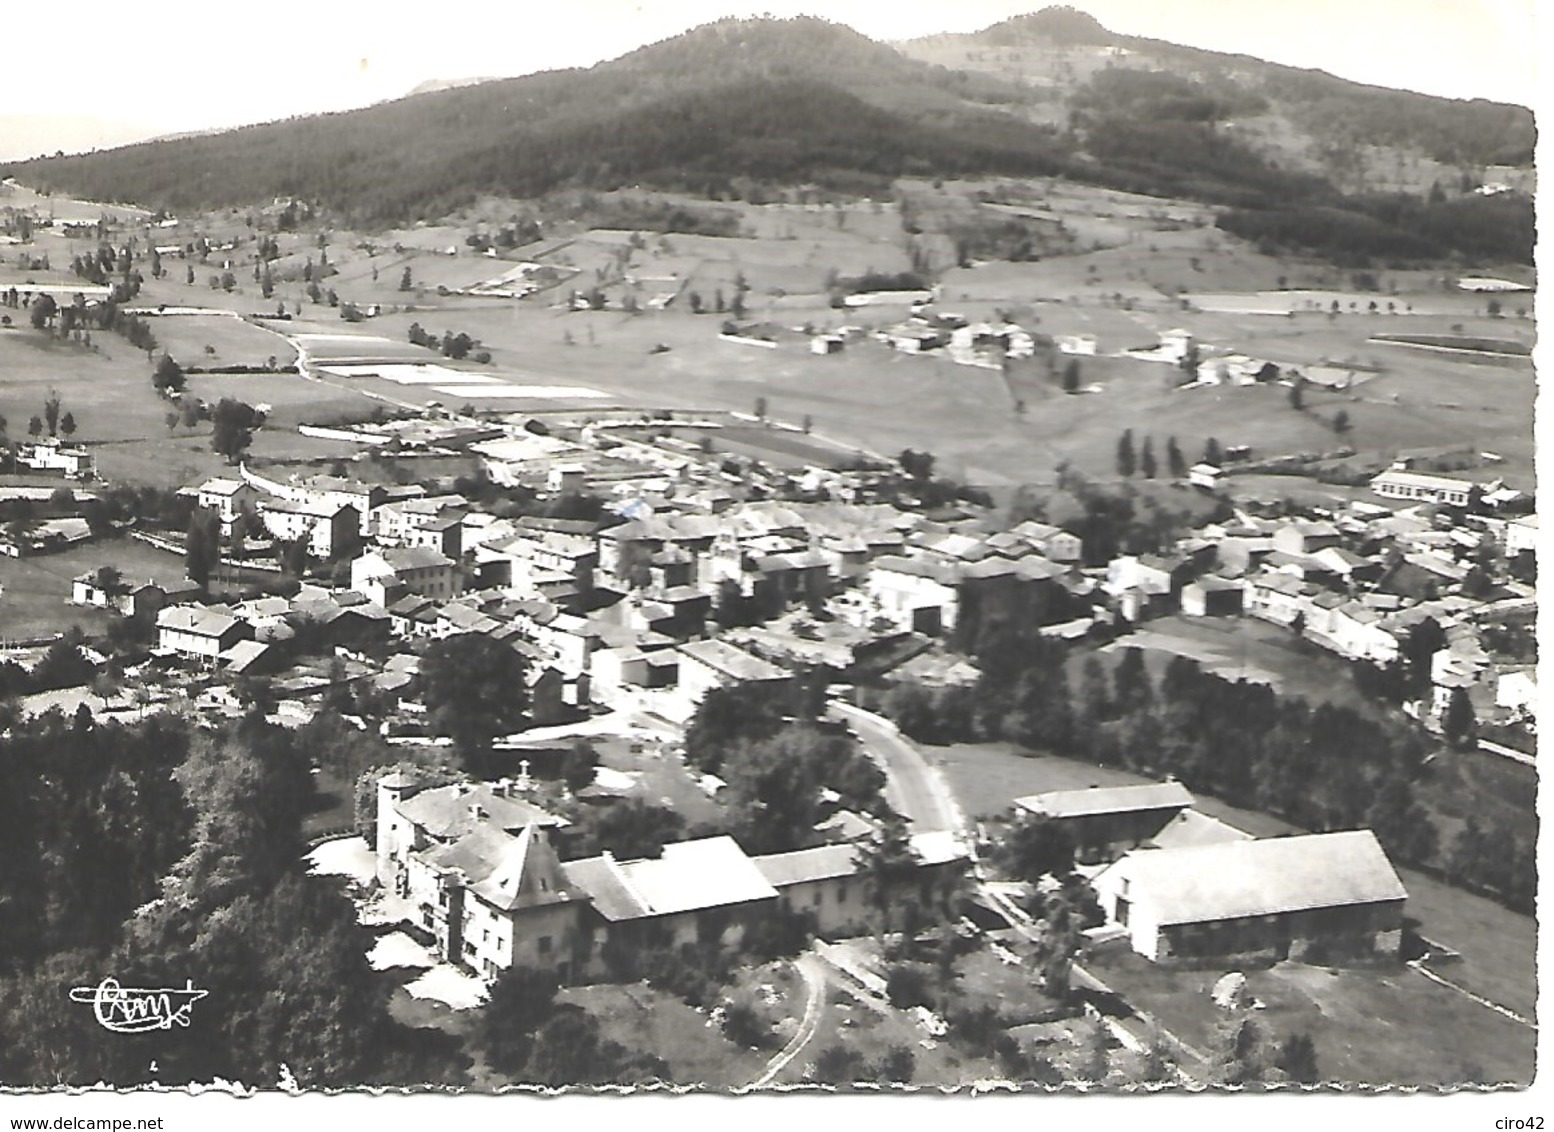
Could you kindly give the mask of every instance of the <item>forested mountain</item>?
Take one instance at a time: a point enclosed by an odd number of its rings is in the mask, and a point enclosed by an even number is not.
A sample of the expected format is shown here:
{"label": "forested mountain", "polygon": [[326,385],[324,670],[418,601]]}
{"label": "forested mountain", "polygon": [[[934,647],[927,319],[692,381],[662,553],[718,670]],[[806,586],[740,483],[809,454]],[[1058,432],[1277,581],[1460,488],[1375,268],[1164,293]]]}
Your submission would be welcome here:
{"label": "forested mountain", "polygon": [[1055,99],[1073,98],[1100,70],[1134,74],[1163,73],[1224,100],[1227,116],[1275,115],[1294,128],[1296,143],[1334,149],[1358,146],[1397,147],[1446,165],[1531,166],[1535,139],[1534,116],[1528,108],[1480,100],[1460,100],[1366,85],[1318,71],[1109,31],[1090,15],[1062,5],[1006,20],[972,34],[932,36],[898,45],[908,56],[970,71],[1002,82],[1039,88]]}
{"label": "forested mountain", "polygon": [[[1483,211],[1471,196],[1451,201],[1453,216],[1416,226],[1430,238],[1402,240],[1394,222],[1411,203],[1368,198],[1378,190],[1359,172],[1344,183],[1339,157],[1372,137],[1410,146],[1414,162],[1525,157],[1531,146],[1531,116],[1526,110],[1379,90],[1246,58],[1113,35],[1088,16],[1060,7],[1001,23],[973,36],[945,36],[895,49],[815,18],[719,21],[585,70],[566,70],[430,92],[367,108],[77,156],[40,159],[3,169],[33,187],[184,210],[293,197],[331,209],[348,222],[374,224],[440,217],[485,193],[532,197],[557,188],[643,185],[726,197],[740,184],[811,185],[874,194],[901,175],[1055,175],[1138,192],[1184,196],[1245,211],[1323,208],[1352,212],[1380,253],[1524,258],[1530,251],[1531,209],[1526,197]],[[1262,238],[1301,244],[1310,225],[1280,216],[1242,225]],[[1308,152],[1299,159],[1268,139],[1295,135]],[[1411,201],[1426,210],[1444,202],[1426,197],[1427,181]],[[1468,237],[1456,238],[1454,223],[1466,215]]]}

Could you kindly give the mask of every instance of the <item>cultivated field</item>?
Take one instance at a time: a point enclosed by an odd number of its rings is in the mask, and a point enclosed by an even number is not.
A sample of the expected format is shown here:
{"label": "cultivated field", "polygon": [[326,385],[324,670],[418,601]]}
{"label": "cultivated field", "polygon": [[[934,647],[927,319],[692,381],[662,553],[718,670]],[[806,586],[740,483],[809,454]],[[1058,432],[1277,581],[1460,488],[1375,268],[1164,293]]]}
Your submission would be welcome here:
{"label": "cultivated field", "polygon": [[[969,196],[980,189],[1002,204],[983,212],[1065,227],[1076,253],[1021,263],[981,262],[944,272],[939,307],[983,319],[1002,311],[1042,334],[1094,333],[1102,355],[1152,343],[1162,330],[1185,327],[1204,348],[1243,351],[1286,366],[1374,365],[1382,372],[1348,391],[1308,389],[1305,412],[1291,410],[1284,387],[1174,389],[1180,375],[1169,365],[1105,356],[1081,359],[1083,395],[1063,395],[1041,356],[999,372],[897,353],[874,341],[853,341],[841,355],[812,356],[801,333],[768,351],[718,341],[717,294],[729,305],[743,276],[747,318],[801,331],[884,326],[906,315],[905,306],[832,309],[824,287],[834,277],[910,268],[900,211],[894,202],[707,206],[738,217],[737,237],[588,228],[586,219],[548,219],[542,241],[491,258],[465,244],[470,231],[493,232],[525,206],[490,199],[449,223],[374,234],[331,232],[324,250],[313,236],[281,233],[273,298],[263,300],[245,267],[253,236],[234,218],[187,222],[155,239],[184,244],[200,235],[240,241],[232,257],[239,285],[231,295],[208,288],[209,265],[164,260],[165,278],[148,281],[138,302],[270,310],[279,302],[299,320],[271,327],[305,339],[311,356],[449,364],[436,353],[407,343],[409,325],[474,337],[492,361],[455,363],[458,380],[423,382],[328,376],[312,414],[273,389],[254,397],[277,406],[277,421],[342,414],[335,397],[419,408],[429,402],[509,412],[630,408],[751,411],[759,397],[781,421],[811,417],[817,438],[886,455],[908,447],[934,452],[944,473],[989,487],[1049,481],[1058,460],[1105,479],[1120,430],[1155,436],[1157,451],[1171,435],[1195,459],[1208,439],[1251,446],[1257,456],[1352,446],[1374,462],[1403,449],[1470,443],[1506,458],[1481,474],[1531,484],[1531,367],[1474,365],[1462,358],[1374,342],[1377,332],[1448,332],[1531,340],[1532,325],[1515,314],[1526,295],[1503,300],[1504,317],[1490,318],[1486,299],[1449,290],[1438,273],[1375,271],[1377,292],[1356,289],[1353,274],[1318,262],[1266,255],[1213,227],[1203,206],[1039,180],[1026,182],[903,183],[917,219],[975,214]],[[217,362],[268,358],[280,340],[241,323],[163,318],[152,326],[198,365],[212,344]],[[525,260],[575,268],[575,278],[522,300],[460,296],[458,290],[494,278]],[[332,273],[321,284],[359,307],[380,304],[382,315],[353,326],[307,298],[303,267],[327,254]],[[1266,292],[1287,293],[1284,305],[1341,302],[1339,315],[1299,310],[1291,316],[1190,309],[1193,294],[1217,306],[1280,304]],[[600,286],[610,310],[573,312],[564,308],[569,292]],[[265,452],[271,436],[256,441],[255,455],[323,455],[304,445]],[[945,238],[931,230],[917,238],[933,257],[942,257]],[[126,453],[118,467],[150,469],[157,461]],[[1353,424],[1341,439],[1331,427],[1340,409]],[[619,308],[629,294],[644,310],[634,315]],[[706,314],[690,313],[690,292],[700,295]],[[1296,492],[1312,481],[1281,477]],[[408,265],[411,289],[398,290]]]}

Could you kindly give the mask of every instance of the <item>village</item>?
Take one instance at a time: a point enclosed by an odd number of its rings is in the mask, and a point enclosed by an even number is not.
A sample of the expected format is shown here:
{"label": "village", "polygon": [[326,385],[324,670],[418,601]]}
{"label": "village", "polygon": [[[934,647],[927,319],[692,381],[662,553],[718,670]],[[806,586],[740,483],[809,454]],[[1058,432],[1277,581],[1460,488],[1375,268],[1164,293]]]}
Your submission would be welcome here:
{"label": "village", "polygon": [[[604,1082],[676,1081],[733,1089],[850,1083],[1101,1085],[1520,1083],[1532,1075],[1538,523],[1532,464],[1529,281],[1416,270],[1350,271],[1264,252],[1220,234],[1200,206],[1108,190],[903,180],[893,200],[738,202],[667,233],[608,218],[687,202],[625,192],[588,212],[521,219],[514,202],[484,200],[454,221],[370,235],[343,230],[298,201],[192,217],[43,196],[8,181],[0,198],[0,435],[0,725],[11,735],[178,726],[211,745],[282,732],[307,761],[300,824],[308,881],[350,900],[353,955],[369,965],[394,1022],[458,1052],[445,1083],[502,1089],[536,1070],[501,1024],[546,998],[545,1024],[586,1015]],[[898,240],[935,209],[1001,217],[1039,195],[1026,232],[1050,255],[1016,263],[965,255],[917,272],[937,238]]]}
{"label": "village", "polygon": [[[338,463],[330,472],[282,477],[241,464],[175,493],[189,525],[133,523],[100,539],[79,514],[8,526],[7,553],[34,561],[69,549],[94,564],[72,579],[69,603],[119,613],[144,642],[141,661],[106,678],[114,663],[84,641],[77,684],[19,697],[15,708],[136,719],[160,710],[236,719],[256,705],[287,727],[374,700],[377,720],[346,714],[400,748],[436,749],[419,672],[427,647],[454,638],[484,637],[517,657],[530,729],[495,738],[501,776],[449,782],[388,767],[371,773],[375,812],[367,842],[319,826],[314,868],[349,876],[381,961],[423,970],[409,991],[467,1010],[510,967],[550,969],[565,983],[623,979],[619,948],[694,945],[769,920],[775,909],[808,913],[829,978],[878,1003],[890,1000],[878,955],[837,944],[879,930],[869,846],[884,835],[880,817],[830,804],[808,847],[751,856],[726,834],[668,843],[646,860],[569,854],[568,819],[547,808],[559,750],[576,741],[630,743],[632,771],[600,764],[574,786],[596,808],[652,796],[665,767],[714,799],[725,783],[684,763],[684,729],[713,690],[755,688],[776,698],[823,686],[835,727],[859,717],[895,735],[863,742],[891,780],[911,781],[930,798],[904,810],[923,920],[1036,939],[1029,885],[1000,871],[988,823],[970,821],[922,753],[895,754],[896,726],[858,707],[857,685],[976,680],[966,629],[1009,618],[1079,651],[1147,646],[1193,656],[1192,624],[1268,625],[1332,657],[1387,673],[1422,660],[1427,670],[1403,709],[1447,740],[1530,766],[1536,727],[1536,672],[1523,646],[1536,606],[1530,564],[1538,522],[1522,492],[1426,471],[1450,452],[1401,459],[1345,507],[1230,506],[1219,494],[1237,466],[1198,460],[1169,480],[1172,490],[1212,504],[1215,517],[1160,550],[1095,560],[1076,533],[1032,518],[1008,526],[990,507],[953,496],[930,508],[914,496],[935,484],[914,453],[857,471],[780,467],[717,455],[720,429],[799,430],[755,416],[672,420],[712,440],[687,444],[659,418],[621,413],[469,415],[435,409],[342,429],[375,460],[460,456],[468,474],[391,484]],[[1408,890],[1368,830],[1263,839],[1196,809],[1193,795],[1171,779],[1158,785],[1069,789],[1007,799],[1002,820],[1061,829],[1101,913],[1078,949],[1125,946],[1156,964],[1351,955],[1365,962],[1403,957]],[[94,486],[90,451],[45,438],[16,446],[16,463],[88,496]],[[190,569],[182,581],[144,581],[114,565],[124,539],[179,552]],[[1130,1056],[1158,1056],[1170,1031],[1096,1014]],[[33,673],[57,645],[8,650],[11,672]],[[521,490],[532,513],[500,517],[484,502]],[[1172,1065],[1192,1065],[1187,1043],[1170,1049]],[[1269,678],[1244,660],[1235,679]]]}

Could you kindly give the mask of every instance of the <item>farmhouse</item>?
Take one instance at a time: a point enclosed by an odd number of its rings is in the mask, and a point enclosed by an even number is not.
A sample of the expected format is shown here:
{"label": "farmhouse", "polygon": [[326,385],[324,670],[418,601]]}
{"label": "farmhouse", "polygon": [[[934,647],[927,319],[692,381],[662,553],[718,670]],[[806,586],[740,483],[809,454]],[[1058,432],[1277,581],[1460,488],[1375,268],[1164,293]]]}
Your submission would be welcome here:
{"label": "farmhouse", "polygon": [[230,538],[235,524],[242,515],[253,508],[260,493],[248,483],[239,480],[217,477],[206,480],[196,487],[182,489],[178,494],[193,497],[197,507],[215,511],[220,522],[222,538]]}
{"label": "farmhouse", "polygon": [[667,944],[676,947],[705,940],[736,940],[755,917],[764,914],[778,892],[732,838],[725,835],[665,845],[659,858],[618,861],[610,853],[561,865],[566,881],[589,900],[589,914],[582,916],[583,951],[592,967],[601,964],[605,943],[612,941],[632,948]]}
{"label": "farmhouse", "polygon": [[1421,502],[1463,506],[1467,504],[1476,485],[1470,481],[1447,477],[1402,471],[1390,470],[1377,475],[1369,484],[1375,493],[1384,497]]}
{"label": "farmhouse", "polygon": [[1095,877],[1094,887],[1109,921],[1126,929],[1133,950],[1155,962],[1263,955],[1323,963],[1346,958],[1395,957],[1399,952],[1406,891],[1372,831],[1361,830],[1270,839],[1234,841],[1177,849],[1148,849],[1132,852]]}
{"label": "farmhouse", "polygon": [[94,467],[92,454],[84,448],[63,445],[56,438],[35,443],[19,445],[16,458],[18,462],[39,471],[59,471],[71,478],[88,478],[92,476]]}
{"label": "farmhouse", "polygon": [[1057,791],[1017,798],[1014,804],[1019,811],[1055,825],[1070,837],[1076,849],[1076,858],[1088,864],[1110,860],[1149,841],[1195,802],[1190,792],[1178,782],[1170,781],[1163,783]]}
{"label": "farmhouse", "polygon": [[239,641],[253,639],[253,627],[221,610],[195,605],[175,605],[163,609],[157,614],[158,647],[163,650],[213,661]]}

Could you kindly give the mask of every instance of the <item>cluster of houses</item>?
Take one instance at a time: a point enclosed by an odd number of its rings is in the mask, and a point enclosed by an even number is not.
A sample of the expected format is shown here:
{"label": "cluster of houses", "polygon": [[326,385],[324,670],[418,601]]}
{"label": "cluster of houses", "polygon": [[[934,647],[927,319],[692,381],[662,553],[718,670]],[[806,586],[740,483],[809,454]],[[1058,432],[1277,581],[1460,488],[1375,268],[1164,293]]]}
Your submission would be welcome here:
{"label": "cluster of houses", "polygon": [[[565,981],[607,977],[613,955],[700,943],[738,944],[744,933],[781,912],[806,914],[818,935],[832,938],[866,931],[877,918],[883,897],[868,870],[865,842],[872,828],[814,848],[750,857],[727,835],[665,844],[657,857],[619,861],[611,853],[576,858],[567,852],[569,823],[526,800],[522,780],[428,786],[396,771],[377,781],[375,870],[386,911],[432,940],[439,958],[490,979],[513,965],[553,971]],[[912,878],[897,882],[885,900],[912,898],[929,917],[946,917],[968,865],[966,850],[951,833],[921,833],[910,838],[918,865]]]}
{"label": "cluster of houses", "polygon": [[[1249,616],[1280,624],[1347,659],[1393,665],[1413,627],[1428,616],[1445,630],[1429,713],[1437,719],[1457,687],[1467,687],[1477,706],[1531,722],[1536,681],[1527,665],[1498,665],[1478,637],[1487,611],[1533,601],[1531,589],[1500,578],[1507,600],[1488,604],[1460,592],[1482,549],[1493,546],[1511,557],[1531,550],[1537,517],[1460,513],[1457,501],[1486,495],[1467,481],[1403,471],[1384,472],[1372,485],[1377,496],[1414,504],[1398,510],[1362,501],[1320,518],[1264,518],[1243,511],[1188,535],[1163,554],[1122,554],[1103,566],[1086,565],[1082,540],[1063,528],[1030,520],[1000,531],[982,517],[930,517],[876,502],[743,500],[706,470],[709,460],[670,437],[638,438],[622,430],[574,440],[516,430],[473,446],[489,471],[555,494],[586,489],[613,495],[614,521],[493,516],[456,493],[322,476],[280,482],[246,468],[186,490],[231,539],[248,532],[306,545],[313,556],[337,563],[334,589],[308,586],[282,621],[327,619],[332,641],[414,641],[481,632],[508,643],[528,660],[537,709],[556,719],[593,703],[687,720],[708,688],[739,682],[785,682],[800,668],[819,663],[845,674],[883,643],[967,637],[985,620],[1019,620],[1053,636],[1081,637],[1095,628],[1179,613],[1196,617]],[[275,643],[249,611],[119,593],[112,600],[157,612],[160,648],[219,667],[256,660],[238,642]],[[84,576],[77,599],[104,603]],[[636,469],[623,477],[609,460]]]}
{"label": "cluster of houses", "polygon": [[[1520,720],[1532,721],[1535,678],[1523,664],[1496,662],[1481,640],[1483,628],[1503,617],[1529,617],[1536,604],[1533,588],[1509,578],[1483,579],[1498,592],[1498,601],[1462,592],[1480,560],[1531,554],[1537,535],[1537,515],[1463,514],[1459,509],[1483,489],[1469,481],[1393,470],[1377,477],[1371,486],[1378,496],[1396,499],[1406,489],[1415,505],[1395,510],[1359,499],[1323,518],[1269,519],[1238,511],[1232,520],[1211,524],[1180,540],[1170,553],[1119,556],[1108,565],[1102,586],[1117,616],[1132,623],[1175,612],[1196,617],[1248,615],[1286,627],[1339,656],[1385,668],[1401,661],[1405,642],[1418,624],[1430,618],[1444,630],[1445,642],[1432,661],[1433,697],[1423,708],[1427,718],[1437,720],[1458,687],[1466,689],[1481,713],[1496,706]],[[1511,682],[1503,696],[1498,689],[1502,678]]]}

